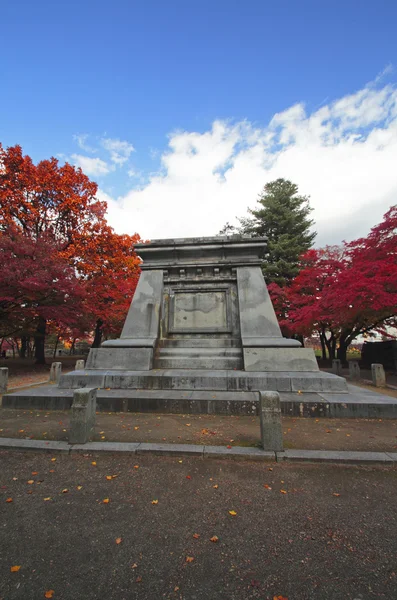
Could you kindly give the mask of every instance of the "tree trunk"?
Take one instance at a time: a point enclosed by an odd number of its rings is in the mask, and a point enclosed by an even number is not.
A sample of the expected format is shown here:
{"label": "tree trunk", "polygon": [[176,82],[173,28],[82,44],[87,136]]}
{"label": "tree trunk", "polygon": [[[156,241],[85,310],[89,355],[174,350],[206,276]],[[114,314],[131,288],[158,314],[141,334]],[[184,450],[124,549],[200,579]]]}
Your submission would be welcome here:
{"label": "tree trunk", "polygon": [[24,359],[26,358],[26,355],[28,343],[29,338],[26,336],[22,336],[21,338],[20,357]]}
{"label": "tree trunk", "polygon": [[325,337],[325,333],[326,332],[322,331],[319,333],[321,346],[322,354],[322,359],[325,360],[326,360],[327,356],[326,355],[326,348]]}
{"label": "tree trunk", "polygon": [[45,345],[46,325],[46,321],[43,317],[39,317],[38,323],[36,331],[34,338],[35,338],[35,360],[36,358],[35,364],[46,364],[45,357]]}
{"label": "tree trunk", "polygon": [[342,336],[339,342],[339,346],[337,350],[337,358],[340,359],[343,366],[347,366],[347,350],[349,345],[346,341]]}
{"label": "tree trunk", "polygon": [[54,351],[53,356],[53,358],[56,358],[56,353],[59,341],[59,336],[60,338],[59,332],[57,335]]}
{"label": "tree trunk", "polygon": [[101,319],[98,319],[96,323],[95,333],[94,340],[92,346],[92,348],[99,348],[101,343],[103,322]]}
{"label": "tree trunk", "polygon": [[74,354],[76,338],[73,338],[73,341],[70,348],[69,355],[70,355]]}

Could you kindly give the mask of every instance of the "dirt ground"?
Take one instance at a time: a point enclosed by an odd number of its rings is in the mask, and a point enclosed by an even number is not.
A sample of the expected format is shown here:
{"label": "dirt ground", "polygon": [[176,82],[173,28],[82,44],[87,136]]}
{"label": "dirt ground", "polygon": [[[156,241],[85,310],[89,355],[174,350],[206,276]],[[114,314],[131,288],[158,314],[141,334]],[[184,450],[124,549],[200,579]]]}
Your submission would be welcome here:
{"label": "dirt ground", "polygon": [[65,373],[75,369],[75,364],[78,359],[84,359],[87,357],[81,356],[61,356],[54,358],[46,357],[47,364],[43,365],[36,365],[33,359],[24,359],[16,358],[0,359],[0,367],[7,367],[9,371],[8,384],[8,388],[26,387],[46,381],[49,379],[50,370],[52,362],[62,362],[62,371]]}
{"label": "dirt ground", "polygon": [[150,456],[69,455],[0,451],[0,597],[6,600],[36,600],[50,597],[54,600],[246,600],[346,600],[395,599],[397,595],[396,559],[397,553],[397,468],[319,465]]}
{"label": "dirt ground", "polygon": [[[259,446],[260,431],[258,417],[243,416],[146,414],[140,413],[97,413],[94,441],[177,443],[188,443],[208,445]],[[397,451],[397,420],[351,419],[324,419],[283,417],[282,422],[285,448],[296,449],[345,450],[366,451]],[[0,409],[0,436],[24,439],[59,440],[67,441],[70,420],[68,411],[47,412],[43,411],[26,411],[10,409]]]}

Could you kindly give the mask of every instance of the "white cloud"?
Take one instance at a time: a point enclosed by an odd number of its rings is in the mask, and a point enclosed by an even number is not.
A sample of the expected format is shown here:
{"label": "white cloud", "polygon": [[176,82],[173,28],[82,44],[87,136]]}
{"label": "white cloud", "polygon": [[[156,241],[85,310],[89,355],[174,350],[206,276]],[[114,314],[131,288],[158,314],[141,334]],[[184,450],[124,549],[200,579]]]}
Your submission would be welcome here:
{"label": "white cloud", "polygon": [[113,163],[120,166],[127,162],[131,154],[131,153],[135,151],[134,147],[126,141],[122,141],[117,139],[107,138],[102,138],[101,143],[102,147],[110,152],[110,158]]}
{"label": "white cloud", "polygon": [[73,134],[73,139],[77,142],[78,146],[83,150],[87,152],[93,153],[97,150],[86,143],[87,138],[88,140],[89,134],[75,134],[74,136]]}
{"label": "white cloud", "polygon": [[81,168],[86,175],[93,176],[98,176],[105,175],[112,171],[115,168],[101,159],[97,157],[89,157],[77,154],[71,154],[71,162],[75,165]]}
{"label": "white cloud", "polygon": [[245,122],[235,123],[215,121],[210,130],[203,133],[182,131],[171,133],[167,151],[162,155],[160,172],[151,175],[145,185],[117,199],[100,194],[109,204],[108,219],[118,232],[139,232],[143,238],[180,237],[216,234],[227,221],[234,222],[234,216],[245,216],[247,206],[253,207],[265,183],[282,176],[298,184],[300,193],[310,195],[318,233],[317,244],[335,243],[363,235],[380,220],[390,205],[397,203],[397,91],[391,84],[377,89],[378,79],[355,93],[328,103],[308,114],[304,104],[300,103],[274,115],[268,126],[262,129]]}

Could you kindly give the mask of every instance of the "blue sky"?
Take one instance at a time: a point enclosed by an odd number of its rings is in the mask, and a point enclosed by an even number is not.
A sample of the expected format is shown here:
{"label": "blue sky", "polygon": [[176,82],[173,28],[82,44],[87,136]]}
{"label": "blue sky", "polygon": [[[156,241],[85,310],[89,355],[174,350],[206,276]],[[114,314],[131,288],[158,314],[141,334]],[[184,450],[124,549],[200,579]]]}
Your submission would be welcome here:
{"label": "blue sky", "polygon": [[[223,223],[245,213],[246,205],[254,205],[258,191],[272,175],[294,178],[304,193],[311,194],[322,241],[331,242],[361,233],[377,221],[397,191],[396,175],[389,174],[394,150],[395,94],[397,51],[395,28],[397,21],[397,2],[391,1],[322,2],[203,0],[196,2],[142,0],[138,1],[25,2],[4,0],[0,28],[3,50],[0,71],[0,141],[6,146],[18,143],[36,161],[53,155],[80,165],[100,186],[102,197],[109,201],[109,218],[117,230],[139,231],[144,237],[215,233]],[[357,229],[343,227],[334,235],[325,206],[331,201],[323,198],[318,172],[312,181],[306,162],[319,156],[318,147],[301,132],[322,107],[328,107],[333,115],[325,117],[334,137],[337,128],[339,137],[332,148],[340,157],[336,164],[329,155],[317,168],[325,182],[331,173],[341,178],[333,195],[340,194],[344,181],[348,192],[340,204],[345,207],[353,196],[349,214]],[[374,162],[386,170],[387,187],[381,189],[382,201],[376,200],[375,182],[380,172],[373,172],[374,187],[363,205],[378,207],[372,216],[360,221],[359,199],[363,189],[359,174]],[[353,98],[361,120],[339,132],[337,124],[343,117],[334,103]],[[284,132],[281,140],[263,150],[276,114],[284,115],[277,123]],[[383,143],[370,144],[372,131],[385,131]],[[356,177],[346,182],[346,152]],[[288,164],[279,153],[280,145],[290,156]],[[193,210],[203,201],[201,219]],[[162,225],[152,223],[154,210]],[[185,223],[193,216],[196,226]],[[362,139],[350,140],[359,131]],[[366,180],[365,189],[372,189]]]}

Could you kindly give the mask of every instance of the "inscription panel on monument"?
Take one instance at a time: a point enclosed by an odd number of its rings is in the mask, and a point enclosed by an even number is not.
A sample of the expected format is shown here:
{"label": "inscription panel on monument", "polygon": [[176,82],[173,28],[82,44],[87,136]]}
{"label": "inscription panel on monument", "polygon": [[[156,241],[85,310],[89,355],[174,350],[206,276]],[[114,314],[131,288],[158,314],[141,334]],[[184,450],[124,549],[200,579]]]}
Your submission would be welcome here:
{"label": "inscription panel on monument", "polygon": [[207,332],[215,332],[224,333],[230,331],[229,314],[229,302],[227,290],[205,290],[199,291],[186,289],[184,290],[175,290],[170,299],[169,326],[169,331],[173,333],[196,332],[196,333]]}

